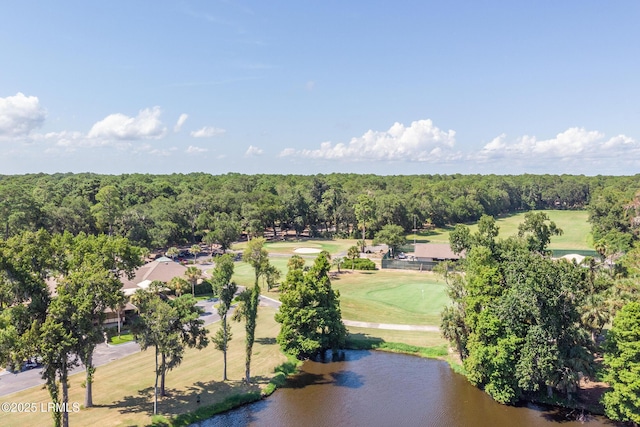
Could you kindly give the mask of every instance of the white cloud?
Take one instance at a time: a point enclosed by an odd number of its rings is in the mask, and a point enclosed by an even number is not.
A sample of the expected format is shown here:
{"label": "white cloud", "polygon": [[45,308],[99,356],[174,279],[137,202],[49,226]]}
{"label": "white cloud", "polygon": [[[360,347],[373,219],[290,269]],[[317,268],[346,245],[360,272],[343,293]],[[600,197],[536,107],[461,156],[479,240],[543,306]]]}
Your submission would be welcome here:
{"label": "white cloud", "polygon": [[184,113],[180,115],[174,127],[174,132],[176,132],[176,133],[180,131],[183,125],[186,121],[188,117],[188,114]]}
{"label": "white cloud", "polygon": [[19,91],[15,96],[9,96],[5,98],[0,98],[0,136],[7,136],[12,137],[28,135],[32,130],[41,126],[45,120],[46,112],[39,104],[39,99],[34,96],[26,96]]}
{"label": "white cloud", "polygon": [[311,150],[297,150],[288,148],[279,153],[281,157],[293,156],[297,157],[321,159],[331,159],[349,161],[409,161],[432,162],[455,159],[461,156],[452,150],[455,143],[455,131],[451,130],[445,132],[434,126],[431,120],[413,121],[409,127],[397,122],[386,131],[378,131],[370,130],[361,136],[352,138],[348,144],[339,143],[334,145],[330,142],[322,142],[319,149]]}
{"label": "white cloud", "polygon": [[107,141],[96,139],[89,139],[84,133],[76,131],[63,131],[59,132],[50,132],[43,134],[37,133],[32,135],[33,141],[40,142],[50,143],[54,146],[69,151],[75,151],[76,148],[81,147],[97,147],[107,145]]}
{"label": "white cloud", "polygon": [[94,124],[88,134],[89,138],[100,138],[126,140],[153,139],[159,139],[166,135],[166,128],[159,118],[161,114],[160,107],[156,107],[140,110],[136,117],[130,117],[120,113],[112,114],[100,121]]}
{"label": "white cloud", "polygon": [[252,145],[251,144],[245,153],[245,157],[250,157],[259,156],[263,154],[264,152],[263,150],[259,148]]}
{"label": "white cloud", "polygon": [[620,135],[607,139],[604,133],[597,131],[588,131],[583,128],[574,127],[558,134],[553,138],[540,140],[534,136],[524,135],[512,141],[507,141],[507,136],[503,134],[495,138],[484,146],[479,152],[471,157],[480,160],[485,161],[501,159],[526,160],[533,163],[538,160],[555,159],[580,160],[609,158],[622,156],[627,157],[640,155],[640,144],[633,139],[624,135]]}
{"label": "white cloud", "polygon": [[203,153],[208,151],[208,149],[200,147],[193,146],[189,146],[186,150],[186,153],[191,154],[196,154]]}
{"label": "white cloud", "polygon": [[170,157],[173,152],[177,151],[177,147],[172,147],[168,149],[154,149],[149,151],[149,154],[162,157]]}
{"label": "white cloud", "polygon": [[206,126],[196,131],[193,131],[190,133],[192,137],[196,138],[200,138],[211,137],[222,135],[226,133],[225,129],[218,128],[207,126]]}

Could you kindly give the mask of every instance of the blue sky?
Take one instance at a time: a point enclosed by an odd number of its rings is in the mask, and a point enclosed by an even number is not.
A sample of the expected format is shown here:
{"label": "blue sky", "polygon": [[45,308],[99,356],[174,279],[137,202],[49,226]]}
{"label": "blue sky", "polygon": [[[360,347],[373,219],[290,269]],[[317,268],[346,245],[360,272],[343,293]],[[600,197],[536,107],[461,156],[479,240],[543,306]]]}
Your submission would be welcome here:
{"label": "blue sky", "polygon": [[37,172],[163,173],[200,171],[210,173],[319,173],[344,172],[389,174],[478,173],[515,174],[525,173],[634,174],[640,171],[640,2],[636,1],[384,1],[171,1],[47,2],[25,0],[4,3],[0,28],[0,175]]}

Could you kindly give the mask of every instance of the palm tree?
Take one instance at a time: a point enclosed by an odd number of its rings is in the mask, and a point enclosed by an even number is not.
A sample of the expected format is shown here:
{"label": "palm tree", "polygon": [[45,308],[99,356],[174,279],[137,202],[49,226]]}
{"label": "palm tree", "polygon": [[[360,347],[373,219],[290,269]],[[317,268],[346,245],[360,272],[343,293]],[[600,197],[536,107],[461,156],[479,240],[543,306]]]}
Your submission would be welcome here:
{"label": "palm tree", "polygon": [[199,268],[194,266],[189,266],[185,272],[185,277],[187,281],[191,284],[192,288],[192,293],[195,297],[195,284],[196,286],[198,279],[202,278],[202,272]]}
{"label": "palm tree", "polygon": [[166,255],[170,257],[175,261],[175,257],[179,254],[180,250],[176,247],[171,247],[167,250]]}
{"label": "palm tree", "polygon": [[266,269],[263,277],[266,282],[268,291],[275,287],[276,287],[278,281],[281,277],[281,271],[275,266],[270,264]]}
{"label": "palm tree", "polygon": [[168,284],[171,289],[175,292],[176,296],[181,296],[187,288],[189,284],[189,283],[185,278],[179,277],[175,277],[170,280]]}
{"label": "palm tree", "polygon": [[197,255],[199,254],[201,249],[199,245],[198,245],[195,244],[190,247],[189,251],[194,257],[194,266],[196,263]]}
{"label": "palm tree", "polygon": [[339,274],[341,273],[340,268],[344,260],[342,257],[337,257],[332,260],[332,265],[337,267],[338,273]]}
{"label": "palm tree", "polygon": [[586,300],[582,308],[583,310],[581,317],[582,322],[590,332],[593,343],[596,344],[597,336],[602,330],[604,326],[609,320],[609,309],[605,300],[601,294],[589,294],[586,298]]}
{"label": "palm tree", "polygon": [[360,249],[356,246],[351,246],[348,250],[347,255],[347,259],[351,260],[352,270],[355,270],[355,259],[359,258],[360,256]]}
{"label": "palm tree", "polygon": [[150,250],[147,248],[146,247],[142,247],[141,249],[140,247],[140,253],[142,261],[142,263],[145,263],[147,259],[150,254]]}

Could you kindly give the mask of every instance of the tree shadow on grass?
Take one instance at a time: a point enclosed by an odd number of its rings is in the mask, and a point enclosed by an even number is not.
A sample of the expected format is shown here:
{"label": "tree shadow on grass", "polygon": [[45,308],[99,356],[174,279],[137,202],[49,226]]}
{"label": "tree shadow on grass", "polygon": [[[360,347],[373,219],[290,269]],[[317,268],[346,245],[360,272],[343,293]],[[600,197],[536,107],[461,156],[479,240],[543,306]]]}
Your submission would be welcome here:
{"label": "tree shadow on grass", "polygon": [[121,414],[134,413],[144,413],[150,416],[153,415],[153,407],[154,387],[152,386],[137,391],[139,392],[134,396],[125,396],[122,400],[114,402],[113,404],[97,405],[93,405],[96,407],[100,407],[118,410]]}
{"label": "tree shadow on grass", "polygon": [[368,350],[375,349],[385,342],[382,338],[372,336],[368,334],[364,333],[349,333],[347,339],[346,347],[349,349],[362,350]]}
{"label": "tree shadow on grass", "polygon": [[276,338],[272,337],[265,337],[263,338],[257,338],[256,337],[255,342],[262,345],[275,345],[276,343]]}
{"label": "tree shadow on grass", "polygon": [[[168,416],[173,416],[196,411],[200,407],[217,403],[232,395],[254,392],[260,392],[260,381],[248,385],[239,379],[235,381],[219,382],[212,381],[208,382],[199,381],[183,389],[166,388],[166,397],[158,397],[158,413]],[[126,396],[110,405],[95,405],[119,411],[123,414],[132,413],[143,413],[149,416],[153,416],[154,387],[149,387],[138,391],[136,396]]]}

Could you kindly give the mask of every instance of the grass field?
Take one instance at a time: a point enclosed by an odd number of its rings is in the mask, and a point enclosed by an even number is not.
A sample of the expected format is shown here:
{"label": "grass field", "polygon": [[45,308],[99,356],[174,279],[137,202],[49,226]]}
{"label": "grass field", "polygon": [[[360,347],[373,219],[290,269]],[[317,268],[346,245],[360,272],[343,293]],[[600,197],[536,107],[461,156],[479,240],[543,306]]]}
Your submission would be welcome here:
{"label": "grass field", "polygon": [[[276,310],[261,306],[257,325],[251,371],[256,384],[249,387],[240,382],[244,374],[244,324],[232,322],[233,335],[228,356],[228,374],[232,381],[222,382],[222,353],[210,345],[201,351],[187,350],[182,364],[167,374],[167,389],[170,396],[159,399],[159,413],[168,416],[195,411],[198,407],[216,403],[231,395],[261,388],[267,385],[275,367],[286,361],[275,341],[280,326],[272,319]],[[94,388],[94,407],[70,414],[70,425],[75,426],[99,425],[103,427],[112,426],[142,426],[150,424],[153,409],[154,351],[149,349],[100,367],[96,370]],[[49,413],[0,413],[0,425],[7,427],[52,425],[52,419]],[[38,408],[50,401],[48,393],[39,386],[24,391],[0,398],[0,402],[35,402]],[[75,374],[70,379],[70,402],[84,403],[84,390],[81,386],[85,374]],[[214,324],[208,327],[213,333],[220,325]],[[195,402],[198,394],[201,398],[201,404]]]}
{"label": "grass field", "polygon": [[385,323],[426,325],[440,325],[440,313],[449,300],[445,291],[446,285],[432,273],[426,272],[387,270],[377,270],[370,272],[345,272],[339,275],[337,279],[332,279],[332,286],[340,292],[341,308],[343,318],[351,320]]}
{"label": "grass field", "polygon": [[[333,288],[340,291],[342,315],[345,319],[371,322],[428,325],[438,325],[440,312],[448,301],[445,291],[445,284],[432,273],[425,272],[389,270],[363,271],[352,271],[342,269],[342,273],[331,279]],[[237,262],[235,266],[233,280],[240,286],[252,286],[254,281],[254,272],[247,263]],[[282,271],[283,281],[287,271],[288,257],[271,257],[270,262]],[[261,293],[275,299],[279,299],[279,292],[267,292],[261,280]],[[311,265],[313,261],[313,257],[307,259],[307,265]]]}
{"label": "grass field", "polygon": [[415,346],[424,347],[435,347],[448,344],[447,340],[441,337],[440,333],[434,332],[410,331],[398,331],[375,329],[352,327],[348,327],[348,331],[351,339],[360,340],[366,339],[375,340],[381,340],[385,342],[389,342],[402,343]]}
{"label": "grass field", "polygon": [[[588,216],[587,211],[559,210],[543,210],[555,224],[563,230],[563,235],[551,237],[550,249],[579,249],[586,250],[593,249],[590,231],[591,227],[587,220]],[[407,236],[408,242],[413,242],[414,236],[418,243],[449,243],[449,232],[454,229],[452,228],[438,228],[430,232],[420,233],[416,236],[413,233]],[[499,227],[499,238],[506,238],[517,234],[519,224],[523,222],[525,213],[520,213],[497,219],[497,224]],[[472,232],[477,231],[477,224],[470,224],[469,226]]]}

